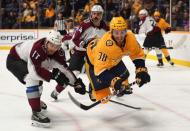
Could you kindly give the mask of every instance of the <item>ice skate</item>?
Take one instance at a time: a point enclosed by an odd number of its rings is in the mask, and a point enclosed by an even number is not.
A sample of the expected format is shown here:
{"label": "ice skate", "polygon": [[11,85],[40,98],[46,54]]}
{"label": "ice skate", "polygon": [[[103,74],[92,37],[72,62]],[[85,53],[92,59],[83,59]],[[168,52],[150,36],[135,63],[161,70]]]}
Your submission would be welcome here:
{"label": "ice skate", "polygon": [[58,94],[55,90],[51,93],[51,97],[55,100],[59,99],[58,98]]}
{"label": "ice skate", "polygon": [[33,111],[32,117],[31,118],[32,122],[32,126],[41,127],[47,128],[50,127],[50,119],[41,112],[39,112]]}
{"label": "ice skate", "polygon": [[174,62],[171,61],[170,63],[169,61],[170,65],[174,66]]}
{"label": "ice skate", "polygon": [[162,63],[158,63],[157,66],[159,67],[163,67],[165,65]]}

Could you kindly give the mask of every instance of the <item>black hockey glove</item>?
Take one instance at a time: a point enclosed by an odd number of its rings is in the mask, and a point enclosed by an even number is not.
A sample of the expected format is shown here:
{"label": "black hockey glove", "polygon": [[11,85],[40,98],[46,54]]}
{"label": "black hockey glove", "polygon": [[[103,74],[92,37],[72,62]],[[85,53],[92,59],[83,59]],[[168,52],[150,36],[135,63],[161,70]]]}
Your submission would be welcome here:
{"label": "black hockey glove", "polygon": [[116,94],[117,97],[122,97],[124,95],[129,95],[133,93],[133,88],[127,87],[128,88],[123,91]]}
{"label": "black hockey glove", "polygon": [[152,36],[154,33],[151,31],[147,33],[147,36]]}
{"label": "black hockey glove", "polygon": [[57,83],[61,85],[68,84],[69,83],[69,79],[57,68],[54,68],[52,71],[52,79],[54,79]]}
{"label": "black hockey glove", "polygon": [[75,83],[74,86],[75,92],[80,94],[83,95],[86,93],[86,89],[84,84],[80,78],[78,78]]}
{"label": "black hockey glove", "polygon": [[138,85],[140,87],[149,82],[150,82],[150,75],[149,75],[146,67],[139,67],[141,68],[137,68],[136,71],[136,75],[135,79],[136,77],[136,82]]}
{"label": "black hockey glove", "polygon": [[171,27],[169,27],[165,29],[165,33],[168,34],[170,31],[171,33]]}

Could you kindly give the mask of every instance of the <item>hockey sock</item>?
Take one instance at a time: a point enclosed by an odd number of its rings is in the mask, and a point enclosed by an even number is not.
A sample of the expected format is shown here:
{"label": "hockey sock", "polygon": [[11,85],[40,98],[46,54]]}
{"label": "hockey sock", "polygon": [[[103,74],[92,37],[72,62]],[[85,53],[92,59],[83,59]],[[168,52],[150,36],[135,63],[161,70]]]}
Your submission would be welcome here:
{"label": "hockey sock", "polygon": [[162,52],[158,49],[155,49],[158,60],[159,63],[163,64],[162,56]]}
{"label": "hockey sock", "polygon": [[166,56],[168,57],[165,57],[168,62],[172,61],[171,60],[170,56]]}
{"label": "hockey sock", "polygon": [[27,88],[26,92],[29,104],[31,107],[33,111],[37,111],[37,112],[41,111],[40,98],[40,94],[38,86],[30,86],[32,87],[27,87]]}
{"label": "hockey sock", "polygon": [[63,92],[62,91],[66,88],[60,85],[57,85],[55,90],[56,90],[57,93]]}
{"label": "hockey sock", "polygon": [[145,48],[144,50],[145,56],[145,60],[147,56],[147,54],[151,51],[147,48]]}
{"label": "hockey sock", "polygon": [[163,60],[162,59],[158,59],[158,62],[162,64],[163,64]]}
{"label": "hockey sock", "polygon": [[161,50],[165,57],[169,56],[169,54],[168,50],[163,48],[162,50],[161,48]]}

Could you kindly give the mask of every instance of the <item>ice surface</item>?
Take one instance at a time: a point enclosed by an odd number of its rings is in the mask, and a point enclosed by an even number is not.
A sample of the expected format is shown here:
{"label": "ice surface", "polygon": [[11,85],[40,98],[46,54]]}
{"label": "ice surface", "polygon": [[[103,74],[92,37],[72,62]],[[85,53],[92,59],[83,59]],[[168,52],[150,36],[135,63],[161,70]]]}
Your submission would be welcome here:
{"label": "ice surface", "polygon": [[[171,67],[168,63],[162,68],[156,67],[156,62],[148,60],[146,62],[151,78],[151,82],[140,88],[135,85],[133,86],[134,94],[122,97],[123,98],[113,98],[113,100],[134,106],[138,106],[143,108],[141,111],[135,110],[112,103],[98,105],[90,110],[86,111],[82,110],[72,103],[68,96],[67,92],[70,91],[74,97],[84,104],[88,105],[92,103],[89,99],[87,95],[77,95],[71,87],[67,87],[65,91],[60,94],[57,102],[50,98],[50,95],[55,86],[55,82],[51,81],[50,83],[44,83],[44,88],[42,96],[42,100],[44,100],[48,106],[48,110],[46,112],[52,122],[52,128],[39,128],[31,126],[31,110],[28,104],[25,93],[25,87],[17,81],[17,79],[6,69],[5,62],[8,51],[0,51],[0,124],[0,131],[41,131],[45,130],[52,131],[180,131],[190,131],[190,68],[178,66]],[[133,65],[128,58],[123,58],[131,74],[130,81],[134,81],[134,69]],[[86,85],[88,85],[88,80],[85,74],[81,74],[80,77],[84,80]]]}

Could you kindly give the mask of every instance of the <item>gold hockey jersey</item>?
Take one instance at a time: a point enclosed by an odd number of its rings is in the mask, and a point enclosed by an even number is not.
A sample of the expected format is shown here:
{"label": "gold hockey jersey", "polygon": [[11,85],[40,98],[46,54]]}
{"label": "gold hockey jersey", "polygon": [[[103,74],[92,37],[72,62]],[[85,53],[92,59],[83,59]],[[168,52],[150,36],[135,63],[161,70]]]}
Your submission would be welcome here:
{"label": "gold hockey jersey", "polygon": [[112,38],[111,36],[111,32],[110,31],[106,33],[105,33],[102,38],[93,40],[93,41],[88,44],[87,50],[87,54],[88,58],[92,65],[94,65],[94,71],[95,75],[98,75],[102,73],[103,71],[108,70],[115,66],[121,61],[123,56],[128,56],[130,57],[132,61],[136,59],[144,59],[144,53],[142,49],[136,40],[135,36],[131,31],[127,31],[125,40],[125,44],[123,48],[119,47],[116,43]]}
{"label": "gold hockey jersey", "polygon": [[161,19],[157,22],[157,26],[160,28],[162,32],[169,27],[171,27],[163,18],[159,18]]}

